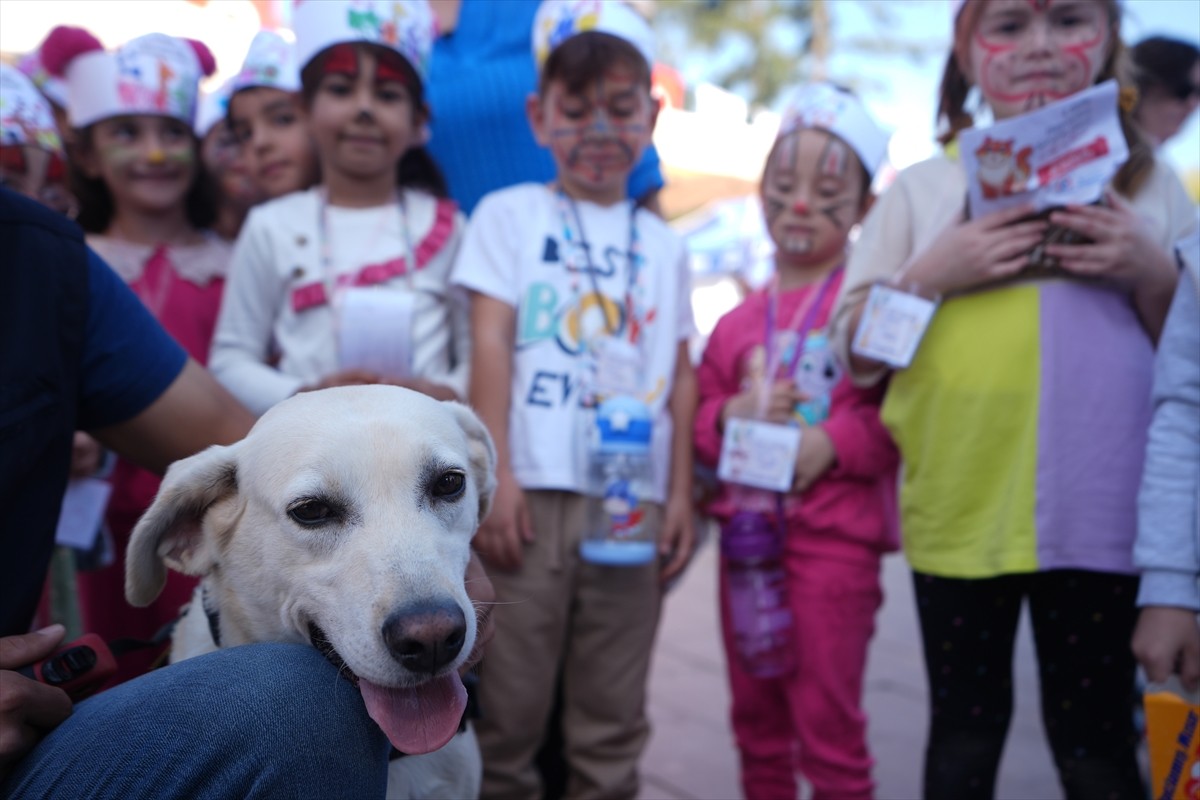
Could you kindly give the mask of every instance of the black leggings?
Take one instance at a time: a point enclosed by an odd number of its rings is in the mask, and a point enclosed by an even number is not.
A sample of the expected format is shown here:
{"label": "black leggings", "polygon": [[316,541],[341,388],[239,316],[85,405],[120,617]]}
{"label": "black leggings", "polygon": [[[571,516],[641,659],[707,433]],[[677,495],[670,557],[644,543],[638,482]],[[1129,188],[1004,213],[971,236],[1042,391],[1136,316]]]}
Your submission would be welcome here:
{"label": "black leggings", "polygon": [[1142,800],[1146,796],[1136,759],[1137,736],[1132,719],[1135,665],[1129,644],[1136,617],[1137,577],[1076,570],[1058,570],[985,579],[951,579],[913,573],[931,700],[931,719],[924,774],[925,800],[990,800],[994,794],[996,775],[1013,708],[1012,664],[1015,638],[1022,601],[1028,597],[1040,675],[1042,718],[1067,800]]}

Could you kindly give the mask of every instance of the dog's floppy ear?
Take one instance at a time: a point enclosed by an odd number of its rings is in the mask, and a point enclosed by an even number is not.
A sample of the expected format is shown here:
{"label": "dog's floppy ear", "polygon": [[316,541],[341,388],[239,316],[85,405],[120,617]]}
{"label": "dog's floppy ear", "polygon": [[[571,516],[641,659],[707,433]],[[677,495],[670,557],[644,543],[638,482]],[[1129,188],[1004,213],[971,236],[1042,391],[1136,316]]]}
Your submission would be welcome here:
{"label": "dog's floppy ear", "polygon": [[455,402],[445,403],[454,414],[458,423],[467,436],[470,452],[470,467],[479,492],[479,511],[477,523],[482,523],[489,511],[496,488],[496,469],[497,455],[493,440],[487,428],[472,409],[467,405]]}
{"label": "dog's floppy ear", "polygon": [[229,446],[213,446],[191,457],[173,463],[168,469],[154,501],[133,530],[126,554],[126,597],[133,606],[149,605],[164,588],[167,566],[187,574],[201,575],[213,565],[212,545],[203,536],[203,518],[212,504],[237,490],[236,458],[237,444]]}

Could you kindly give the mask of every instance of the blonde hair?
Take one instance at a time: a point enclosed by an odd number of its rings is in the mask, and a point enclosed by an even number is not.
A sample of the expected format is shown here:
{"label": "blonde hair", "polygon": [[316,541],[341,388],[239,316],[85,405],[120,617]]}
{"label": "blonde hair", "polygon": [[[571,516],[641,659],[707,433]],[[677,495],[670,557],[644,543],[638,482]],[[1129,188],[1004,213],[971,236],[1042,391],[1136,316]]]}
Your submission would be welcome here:
{"label": "blonde hair", "polygon": [[[979,22],[986,0],[964,2],[955,22],[952,52],[948,56],[940,87],[936,124],[945,131],[937,137],[942,144],[950,144],[959,132],[975,125],[974,115],[965,107],[972,85],[958,64],[967,57],[971,36]],[[1154,166],[1153,150],[1141,135],[1132,118],[1131,104],[1122,101],[1119,111],[1120,122],[1129,150],[1129,157],[1113,179],[1113,188],[1126,197],[1134,196],[1148,177]],[[1096,0],[1104,6],[1109,19],[1110,45],[1109,52],[1095,83],[1115,78],[1121,87],[1123,99],[1135,90],[1132,67],[1128,51],[1120,36],[1121,10],[1119,0]]]}

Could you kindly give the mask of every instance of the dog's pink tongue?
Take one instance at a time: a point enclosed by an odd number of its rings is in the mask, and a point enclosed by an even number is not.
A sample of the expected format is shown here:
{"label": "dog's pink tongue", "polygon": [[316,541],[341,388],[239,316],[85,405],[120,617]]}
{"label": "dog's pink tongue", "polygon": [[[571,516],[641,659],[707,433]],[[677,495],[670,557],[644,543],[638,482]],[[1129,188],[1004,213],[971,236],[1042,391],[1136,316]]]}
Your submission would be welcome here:
{"label": "dog's pink tongue", "polygon": [[411,688],[392,688],[382,687],[360,678],[359,687],[370,716],[380,727],[396,749],[407,754],[421,754],[431,752],[445,745],[457,731],[466,703],[466,690],[457,672]]}

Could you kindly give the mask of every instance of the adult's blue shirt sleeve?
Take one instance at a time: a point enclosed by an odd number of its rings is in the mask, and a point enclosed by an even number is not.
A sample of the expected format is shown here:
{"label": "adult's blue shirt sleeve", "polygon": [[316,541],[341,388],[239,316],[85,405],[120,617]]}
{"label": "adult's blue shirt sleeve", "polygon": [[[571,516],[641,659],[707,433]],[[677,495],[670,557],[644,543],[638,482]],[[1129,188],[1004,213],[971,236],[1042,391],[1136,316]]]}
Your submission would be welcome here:
{"label": "adult's blue shirt sleeve", "polygon": [[187,360],[187,354],[163,329],[129,288],[100,257],[88,248],[88,316],[82,365],[79,427],[88,430],[123,422],[139,414],[159,398],[181,372]]}

